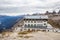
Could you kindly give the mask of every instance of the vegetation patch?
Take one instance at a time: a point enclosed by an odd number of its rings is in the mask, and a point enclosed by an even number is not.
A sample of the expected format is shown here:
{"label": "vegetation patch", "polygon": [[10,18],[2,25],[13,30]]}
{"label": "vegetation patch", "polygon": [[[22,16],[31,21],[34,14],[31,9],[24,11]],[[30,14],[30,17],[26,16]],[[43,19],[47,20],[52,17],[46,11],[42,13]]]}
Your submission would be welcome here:
{"label": "vegetation patch", "polygon": [[25,35],[27,36],[25,36],[21,35],[17,37],[24,38],[29,38],[34,36],[29,36]]}
{"label": "vegetation patch", "polygon": [[24,34],[22,35],[27,34],[32,32],[34,31],[25,31],[17,33],[20,34]]}
{"label": "vegetation patch", "polygon": [[23,38],[23,35],[21,36],[21,35],[17,37],[19,37]]}
{"label": "vegetation patch", "polygon": [[49,19],[48,22],[49,23],[54,27],[56,28],[60,28],[60,20],[55,20]]}
{"label": "vegetation patch", "polygon": [[34,36],[24,36],[24,38],[29,38]]}

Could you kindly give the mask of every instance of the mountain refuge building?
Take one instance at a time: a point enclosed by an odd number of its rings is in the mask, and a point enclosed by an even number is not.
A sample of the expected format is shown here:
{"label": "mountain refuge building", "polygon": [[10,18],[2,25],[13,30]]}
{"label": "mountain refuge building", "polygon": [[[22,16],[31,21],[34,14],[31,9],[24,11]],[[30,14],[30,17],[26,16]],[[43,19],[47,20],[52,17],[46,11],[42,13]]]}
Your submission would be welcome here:
{"label": "mountain refuge building", "polygon": [[19,23],[18,21],[14,26],[14,31],[19,31],[32,30],[46,30],[47,29],[47,25],[48,17],[47,15],[25,15],[20,21],[19,19]]}

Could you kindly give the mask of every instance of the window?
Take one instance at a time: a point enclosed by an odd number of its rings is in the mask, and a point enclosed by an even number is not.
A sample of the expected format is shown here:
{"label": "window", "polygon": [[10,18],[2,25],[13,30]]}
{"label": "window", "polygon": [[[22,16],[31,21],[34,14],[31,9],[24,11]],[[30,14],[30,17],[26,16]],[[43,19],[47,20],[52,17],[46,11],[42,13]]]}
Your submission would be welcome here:
{"label": "window", "polygon": [[28,22],[29,23],[30,23],[29,19]]}
{"label": "window", "polygon": [[22,29],[19,30],[22,31]]}
{"label": "window", "polygon": [[43,21],[40,21],[41,24]]}
{"label": "window", "polygon": [[41,22],[39,21],[38,19],[37,23]]}
{"label": "window", "polygon": [[33,25],[34,24],[31,24],[31,28]]}
{"label": "window", "polygon": [[33,23],[32,19],[31,22],[32,23]]}
{"label": "window", "polygon": [[36,24],[33,25],[36,27]]}
{"label": "window", "polygon": [[34,26],[35,29],[37,27],[35,23]]}
{"label": "window", "polygon": [[44,26],[41,24],[37,24],[37,26]]}
{"label": "window", "polygon": [[17,26],[20,27],[20,25]]}
{"label": "window", "polygon": [[46,25],[46,23],[43,24]]}
{"label": "window", "polygon": [[43,21],[46,22],[46,20]]}
{"label": "window", "polygon": [[36,23],[36,21],[33,22]]}
{"label": "window", "polygon": [[27,26],[27,24],[24,25]]}
{"label": "window", "polygon": [[31,28],[33,28],[33,24],[31,24]]}
{"label": "window", "polygon": [[30,27],[30,24],[28,24],[28,27]]}
{"label": "window", "polygon": [[25,22],[27,22],[26,20]]}

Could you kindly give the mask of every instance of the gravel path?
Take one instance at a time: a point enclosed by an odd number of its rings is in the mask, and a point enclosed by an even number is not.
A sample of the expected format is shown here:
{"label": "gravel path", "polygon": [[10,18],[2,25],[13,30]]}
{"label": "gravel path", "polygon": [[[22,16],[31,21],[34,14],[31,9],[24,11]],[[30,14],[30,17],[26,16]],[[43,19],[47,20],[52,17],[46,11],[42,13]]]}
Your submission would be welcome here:
{"label": "gravel path", "polygon": [[23,38],[25,37],[18,37],[16,33],[11,34],[9,37],[2,38],[2,39],[0,37],[0,40],[56,40],[60,40],[60,33],[47,32],[43,32],[39,31],[40,32],[35,32],[24,35],[25,36],[33,36],[28,38],[27,37]]}

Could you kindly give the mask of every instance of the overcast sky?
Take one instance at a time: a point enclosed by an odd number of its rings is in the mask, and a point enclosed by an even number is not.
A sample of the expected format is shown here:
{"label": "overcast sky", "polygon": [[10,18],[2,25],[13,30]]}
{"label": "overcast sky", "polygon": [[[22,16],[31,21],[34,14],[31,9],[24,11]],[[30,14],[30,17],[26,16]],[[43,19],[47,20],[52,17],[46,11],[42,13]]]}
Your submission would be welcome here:
{"label": "overcast sky", "polygon": [[27,14],[31,14],[36,12],[41,13],[43,13],[48,10],[48,11],[52,11],[53,10],[58,11],[60,8],[60,0],[0,0],[0,15],[6,15],[4,14],[9,15],[9,14],[12,15],[16,15]]}

